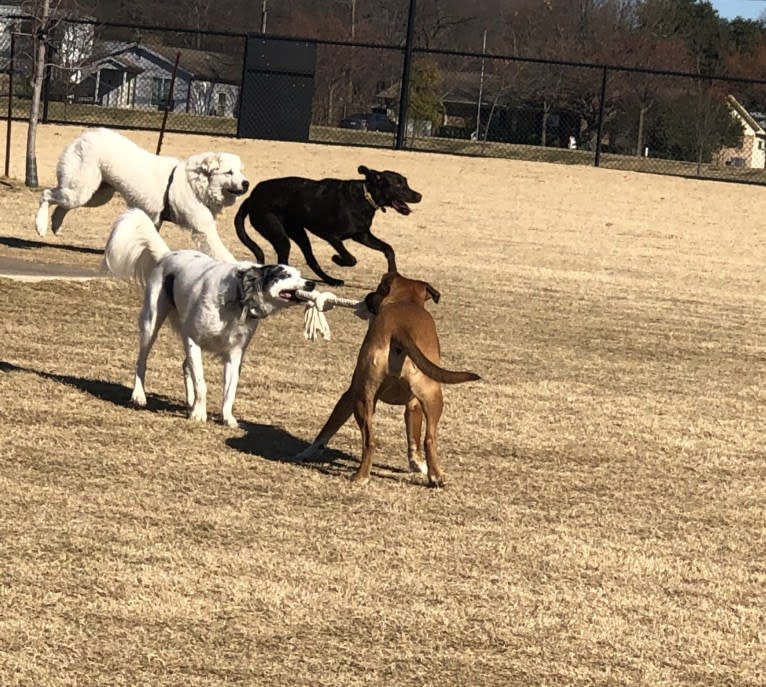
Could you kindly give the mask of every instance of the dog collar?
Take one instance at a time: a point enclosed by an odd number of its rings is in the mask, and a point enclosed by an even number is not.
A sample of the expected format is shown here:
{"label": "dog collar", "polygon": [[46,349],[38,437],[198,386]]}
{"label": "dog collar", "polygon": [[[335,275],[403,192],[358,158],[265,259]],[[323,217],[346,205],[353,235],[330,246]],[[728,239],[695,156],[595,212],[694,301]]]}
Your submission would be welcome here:
{"label": "dog collar", "polygon": [[364,183],[363,184],[363,192],[365,198],[372,207],[376,210],[381,209],[379,210],[386,211],[383,207],[378,205],[375,201]]}
{"label": "dog collar", "polygon": [[244,322],[249,319],[254,319],[258,320],[263,319],[263,316],[258,313],[252,306],[243,303],[240,319],[241,322]]}
{"label": "dog collar", "polygon": [[264,316],[260,314],[252,304],[245,299],[242,290],[241,284],[238,284],[238,299],[234,302],[242,309],[239,318],[240,322],[244,323],[247,319],[255,319],[259,320],[264,318]]}

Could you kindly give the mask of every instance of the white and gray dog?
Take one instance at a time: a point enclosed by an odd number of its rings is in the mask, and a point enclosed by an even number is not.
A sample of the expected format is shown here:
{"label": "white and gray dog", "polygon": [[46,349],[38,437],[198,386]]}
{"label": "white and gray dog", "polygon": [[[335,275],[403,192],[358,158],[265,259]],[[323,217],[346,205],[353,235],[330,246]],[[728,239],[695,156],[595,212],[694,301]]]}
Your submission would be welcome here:
{"label": "white and gray dog", "polygon": [[170,251],[147,215],[141,210],[131,209],[120,216],[114,224],[105,249],[104,268],[114,276],[135,280],[144,286],[144,301],[139,320],[139,348],[132,402],[138,406],[146,406],[145,381],[147,358],[164,320],[168,317],[182,339],[185,351],[183,367],[186,397],[191,419],[206,421],[206,384],[203,376],[202,350],[220,355],[224,364],[222,419],[230,428],[239,426],[232,412],[243,355],[262,319],[300,301],[296,296],[296,290],[314,290],[314,282],[303,279],[297,269],[283,265],[258,265],[249,262],[229,263],[216,260],[196,250]]}

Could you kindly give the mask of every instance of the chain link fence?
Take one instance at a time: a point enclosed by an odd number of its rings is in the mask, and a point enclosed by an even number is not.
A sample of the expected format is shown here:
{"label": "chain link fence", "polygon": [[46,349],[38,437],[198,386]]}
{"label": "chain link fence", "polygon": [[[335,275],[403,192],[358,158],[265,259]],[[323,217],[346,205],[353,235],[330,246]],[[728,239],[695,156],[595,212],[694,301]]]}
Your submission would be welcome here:
{"label": "chain link fence", "polygon": [[[298,79],[288,66],[281,69],[261,55],[261,78],[248,87],[248,34],[207,32],[60,20],[47,33],[48,58],[41,118],[42,122],[149,129],[223,136],[242,136],[243,126],[259,131],[259,118],[269,118],[268,132],[280,131],[280,122],[298,122],[298,108],[304,108],[305,128],[292,126],[306,142],[385,147],[576,164],[766,184],[766,81],[705,76],[622,67],[482,54],[412,49],[412,67],[405,72],[406,47],[298,39],[311,46],[312,64]],[[0,116],[26,120],[30,108],[34,21],[19,15],[0,17]],[[295,40],[261,35],[263,41]],[[406,99],[402,98],[402,83],[410,84]]]}

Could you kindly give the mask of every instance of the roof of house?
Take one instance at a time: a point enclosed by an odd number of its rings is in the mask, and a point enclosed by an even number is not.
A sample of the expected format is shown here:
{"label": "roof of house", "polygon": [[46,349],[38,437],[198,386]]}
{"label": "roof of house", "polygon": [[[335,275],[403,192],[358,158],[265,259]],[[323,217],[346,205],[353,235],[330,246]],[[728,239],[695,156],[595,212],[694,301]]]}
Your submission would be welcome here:
{"label": "roof of house", "polygon": [[86,66],[92,71],[107,61],[120,66],[132,73],[140,73],[144,71],[130,56],[141,51],[149,53],[167,64],[168,71],[172,70],[179,52],[179,71],[194,80],[221,83],[240,83],[242,68],[241,60],[231,55],[170,46],[141,43],[129,43],[112,41],[101,44],[101,49],[91,57]]}
{"label": "roof of house", "polygon": [[100,60],[99,59],[99,64],[109,63],[129,73],[138,74],[144,72],[144,68],[128,58],[122,55],[116,55],[112,56],[108,56]]}
{"label": "roof of house", "polygon": [[759,136],[766,136],[766,131],[761,124],[756,119],[754,115],[756,113],[751,114],[733,95],[727,95],[727,102],[733,113],[738,116]]}
{"label": "roof of house", "polygon": [[160,45],[150,45],[149,47],[157,53],[174,63],[178,53],[180,53],[179,66],[193,74],[195,79],[227,83],[240,83],[242,75],[243,58],[228,54]]}

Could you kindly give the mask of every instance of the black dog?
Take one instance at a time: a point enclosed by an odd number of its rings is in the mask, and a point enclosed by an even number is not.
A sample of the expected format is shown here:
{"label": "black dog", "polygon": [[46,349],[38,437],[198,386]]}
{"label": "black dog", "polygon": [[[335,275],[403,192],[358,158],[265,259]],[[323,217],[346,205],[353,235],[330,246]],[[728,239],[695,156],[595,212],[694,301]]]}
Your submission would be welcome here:
{"label": "black dog", "polygon": [[360,165],[357,171],[365,176],[365,180],[311,179],[296,177],[277,178],[258,183],[240,207],[235,218],[237,236],[254,254],[259,263],[264,263],[264,253],[246,232],[244,217],[248,216],[253,227],[270,242],[276,251],[278,264],[288,264],[291,238],[300,247],[308,265],[326,284],[338,286],[345,282],[327,275],[319,265],[313,253],[307,230],[328,242],[338,253],[331,259],[340,266],[354,266],[357,260],[343,245],[344,240],[351,239],[384,253],[388,262],[388,271],[397,271],[393,247],[371,234],[370,227],[376,211],[391,207],[405,216],[411,212],[408,203],[420,202],[422,195],[410,188],[405,177],[393,171],[375,171]]}

